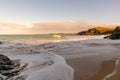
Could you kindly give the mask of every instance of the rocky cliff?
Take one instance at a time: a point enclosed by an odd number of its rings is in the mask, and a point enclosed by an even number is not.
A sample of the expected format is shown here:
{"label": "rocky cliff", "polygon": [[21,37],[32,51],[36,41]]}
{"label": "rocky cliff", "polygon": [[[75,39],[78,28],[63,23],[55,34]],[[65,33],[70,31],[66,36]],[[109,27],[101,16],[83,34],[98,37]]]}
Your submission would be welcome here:
{"label": "rocky cliff", "polygon": [[110,37],[110,39],[120,39],[120,26],[117,26],[113,32]]}
{"label": "rocky cliff", "polygon": [[79,32],[78,35],[104,35],[111,34],[114,30],[114,28],[109,28],[99,27],[95,27],[97,28],[87,29],[89,30]]}

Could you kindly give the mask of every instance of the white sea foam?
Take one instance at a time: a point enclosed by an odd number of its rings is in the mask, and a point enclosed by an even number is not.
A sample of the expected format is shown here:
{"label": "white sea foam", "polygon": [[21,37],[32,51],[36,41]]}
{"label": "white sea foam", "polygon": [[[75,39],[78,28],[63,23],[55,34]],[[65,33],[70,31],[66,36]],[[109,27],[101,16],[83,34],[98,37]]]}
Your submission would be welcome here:
{"label": "white sea foam", "polygon": [[117,69],[116,71],[119,61],[119,59],[117,59],[115,63],[115,67],[114,71],[103,78],[103,80],[106,80],[113,76],[114,76],[117,71]]}
{"label": "white sea foam", "polygon": [[22,71],[20,75],[17,76],[27,76],[26,79],[27,80],[35,80],[33,79],[38,80],[73,80],[73,70],[70,66],[69,67],[66,63],[63,57],[61,57],[61,56],[50,53],[43,53],[39,54],[20,54],[12,55],[12,54],[8,56],[12,59],[20,59],[22,63],[28,63],[28,65],[26,69],[27,70]]}
{"label": "white sea foam", "polygon": [[[104,47],[105,46],[99,47],[86,47],[89,46],[85,44],[89,44],[92,43],[103,44],[120,43],[120,40],[114,40],[116,41],[105,39],[101,39],[104,37],[102,36],[79,36],[76,38],[77,37],[71,38],[71,37],[66,39],[56,40],[51,40],[54,42],[52,43],[43,44],[39,43],[36,44],[32,43],[32,44],[28,42],[26,45],[23,41],[23,43],[5,42],[0,46],[0,51],[2,54],[6,54],[8,56],[12,59],[21,59],[22,63],[28,63],[27,70],[23,71],[19,76],[25,75],[26,77],[27,75],[26,80],[62,80],[73,80],[73,72],[74,72],[72,68],[66,64],[64,58],[56,54],[61,54],[59,55],[65,56],[62,54],[67,54],[65,55],[74,57],[75,55],[78,56],[78,55],[76,54],[80,54],[79,56],[86,56],[98,54],[110,54],[111,51],[115,51],[117,50],[110,46]],[[97,52],[101,51],[100,52],[100,53]],[[49,52],[54,52],[52,53]]]}

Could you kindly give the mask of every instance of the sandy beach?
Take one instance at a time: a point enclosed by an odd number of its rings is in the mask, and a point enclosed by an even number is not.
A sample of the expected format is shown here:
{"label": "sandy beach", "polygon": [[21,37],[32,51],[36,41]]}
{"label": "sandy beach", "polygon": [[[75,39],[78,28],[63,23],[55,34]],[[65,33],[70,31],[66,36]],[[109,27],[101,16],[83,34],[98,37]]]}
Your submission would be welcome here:
{"label": "sandy beach", "polygon": [[[93,44],[89,44],[85,45],[88,46],[84,49],[79,48],[79,52],[84,52],[85,55],[88,51],[91,54],[96,53],[96,55],[86,55],[81,57],[81,54],[80,53],[73,57],[66,58],[67,63],[75,70],[74,76],[74,80],[120,80],[120,59],[116,57],[119,57],[120,56],[119,51],[119,49],[118,49],[120,46],[118,43],[116,46],[116,43],[109,44],[101,43],[103,44],[93,43],[95,44],[91,43]],[[99,49],[96,48],[100,47],[99,48]],[[78,50],[77,48],[76,52]],[[90,48],[89,50],[87,49]],[[75,54],[74,52],[73,54]],[[100,53],[102,54],[99,54]]]}
{"label": "sandy beach", "polygon": [[[50,74],[52,69],[53,72],[53,70],[58,71],[52,75],[52,73],[50,77],[53,76],[55,76],[54,80],[59,79],[64,80],[103,80],[120,80],[120,76],[119,78],[120,72],[120,59],[119,61],[120,55],[120,41],[118,40],[97,39],[87,39],[87,40],[69,41],[64,41],[51,43],[39,44],[34,45],[26,44],[18,44],[6,43],[2,44],[0,48],[0,52],[2,52],[2,54],[6,54],[7,55],[13,59],[10,55],[14,55],[14,56],[18,55],[18,57],[14,57],[18,60],[20,56],[19,55],[24,55],[24,57],[27,53],[29,55],[33,54],[37,57],[36,55],[40,54],[41,57],[42,58],[44,58],[44,57],[41,56],[43,53],[46,57],[47,55],[49,56],[45,58],[45,60],[50,59],[56,62],[57,64],[57,67],[55,66],[57,69],[53,68],[48,70],[44,70],[47,71],[44,73],[48,75],[49,70],[50,70]],[[58,57],[54,58],[47,53],[58,55],[64,60],[63,61],[59,60],[58,59]],[[38,58],[32,58],[35,59],[35,63],[37,60],[38,62],[43,60],[39,60],[39,55]],[[29,60],[30,57],[28,56],[24,58]],[[48,78],[43,76],[45,79],[46,80],[50,79]],[[20,59],[23,60],[24,60],[22,56]],[[43,71],[42,73],[37,76],[41,75],[43,75]],[[73,75],[73,69],[74,71],[74,76]],[[62,67],[61,65],[60,63],[62,63]],[[63,71],[65,71],[64,73],[63,75]],[[41,77],[37,79],[41,79]],[[64,61],[65,58],[66,61]],[[57,72],[58,72],[58,74],[56,74]],[[60,77],[57,76],[59,75]],[[29,58],[25,58],[27,57]],[[56,61],[58,61],[57,63]],[[37,66],[39,66],[38,64]],[[45,65],[44,67],[46,67]],[[64,69],[63,67],[64,65]],[[67,66],[67,70],[66,68]]]}
{"label": "sandy beach", "polygon": [[119,40],[107,40],[101,39],[95,40],[97,39],[90,39],[92,40],[75,41],[62,42],[58,43],[51,44],[48,46],[52,46],[52,48],[46,48],[47,50],[59,55],[63,56],[66,60],[68,64],[69,65],[73,68],[75,73],[74,74],[74,80],[120,80],[120,77],[117,75],[120,75],[119,69],[120,65],[119,59],[118,57],[120,56],[119,52],[120,52],[119,48],[120,48]]}
{"label": "sandy beach", "polygon": [[74,76],[74,80],[120,80],[120,76],[119,78],[120,72],[119,73],[120,69],[120,64],[118,65],[117,66],[117,72],[112,76],[108,78],[104,79],[105,77],[113,72],[115,68],[115,64],[116,60],[114,59],[109,60],[105,61],[96,61],[94,57],[94,60],[91,56],[91,58],[79,58],[67,59],[67,63],[74,68],[75,71]]}

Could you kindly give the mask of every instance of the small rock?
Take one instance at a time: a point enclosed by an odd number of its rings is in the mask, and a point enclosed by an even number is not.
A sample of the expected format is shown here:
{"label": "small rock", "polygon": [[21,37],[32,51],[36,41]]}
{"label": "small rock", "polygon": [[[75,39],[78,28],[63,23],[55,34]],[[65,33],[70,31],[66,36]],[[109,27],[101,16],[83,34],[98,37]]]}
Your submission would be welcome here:
{"label": "small rock", "polygon": [[13,63],[12,62],[7,56],[0,54],[0,65],[12,65]]}

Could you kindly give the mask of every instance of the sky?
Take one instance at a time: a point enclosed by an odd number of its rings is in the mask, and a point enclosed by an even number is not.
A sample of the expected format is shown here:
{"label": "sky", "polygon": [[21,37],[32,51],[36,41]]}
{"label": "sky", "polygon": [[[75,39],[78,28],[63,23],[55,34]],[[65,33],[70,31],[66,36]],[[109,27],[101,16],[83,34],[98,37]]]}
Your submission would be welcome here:
{"label": "sky", "polygon": [[[21,32],[20,29],[21,26],[23,33],[35,33],[37,31],[31,31],[37,28],[35,27],[39,27],[36,29],[41,29],[36,33],[49,33],[57,31],[60,32],[77,32],[78,28],[81,30],[82,29],[86,29],[86,28],[88,25],[85,27],[84,27],[79,24],[84,23],[81,25],[86,24],[87,24],[91,22],[91,26],[94,22],[94,24],[119,24],[120,20],[120,4],[119,6],[120,0],[0,0],[0,29],[3,29],[3,26],[5,26],[1,33],[17,33],[17,32],[21,33]],[[13,32],[5,31],[5,29],[9,29]],[[35,25],[37,22],[37,26]],[[14,29],[12,28],[17,27]],[[55,24],[53,25],[50,24]],[[27,30],[26,27],[28,28]],[[29,29],[31,28],[32,30]],[[74,29],[73,31],[71,30]],[[17,30],[19,29],[19,31]],[[59,26],[60,25],[62,26]],[[17,28],[18,26],[18,29]]]}

